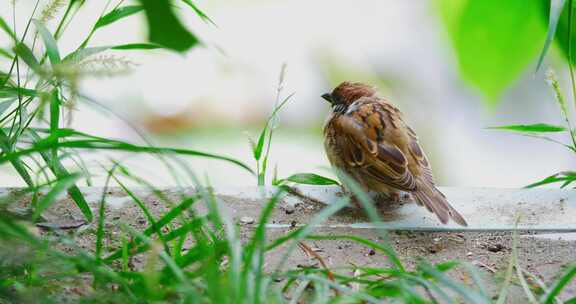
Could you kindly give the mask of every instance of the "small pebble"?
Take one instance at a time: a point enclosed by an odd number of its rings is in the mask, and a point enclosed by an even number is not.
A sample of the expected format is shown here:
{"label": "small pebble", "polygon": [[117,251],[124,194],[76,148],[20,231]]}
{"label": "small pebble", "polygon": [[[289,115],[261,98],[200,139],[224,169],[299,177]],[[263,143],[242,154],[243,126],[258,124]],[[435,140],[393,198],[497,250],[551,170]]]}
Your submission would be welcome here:
{"label": "small pebble", "polygon": [[371,249],[368,254],[370,256],[372,256],[376,254],[375,250]]}
{"label": "small pebble", "polygon": [[244,224],[253,224],[255,222],[254,218],[246,216],[244,216],[240,218],[240,222]]}
{"label": "small pebble", "polygon": [[295,206],[291,205],[286,205],[284,208],[286,214],[293,214],[295,211]]}
{"label": "small pebble", "polygon": [[488,251],[496,253],[502,251],[504,249],[503,245],[499,244],[492,244],[487,247],[487,249]]}

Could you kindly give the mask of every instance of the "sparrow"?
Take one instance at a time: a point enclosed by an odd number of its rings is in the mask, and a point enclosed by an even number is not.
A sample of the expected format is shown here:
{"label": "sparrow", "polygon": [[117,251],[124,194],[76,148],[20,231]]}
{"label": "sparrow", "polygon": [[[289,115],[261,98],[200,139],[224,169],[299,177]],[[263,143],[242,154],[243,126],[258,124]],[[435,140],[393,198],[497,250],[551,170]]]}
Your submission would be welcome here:
{"label": "sparrow", "polygon": [[418,141],[416,134],[405,122],[399,109],[386,99],[379,96],[374,88],[363,83],[343,82],[331,92],[320,96],[331,104],[331,109],[324,127],[324,143],[327,156],[333,167],[352,178],[368,192],[374,192],[397,200],[402,193],[409,193],[417,203],[436,215],[441,223],[446,224],[450,219],[463,226],[467,226],[465,219],[448,202],[445,196],[436,188],[430,164]]}

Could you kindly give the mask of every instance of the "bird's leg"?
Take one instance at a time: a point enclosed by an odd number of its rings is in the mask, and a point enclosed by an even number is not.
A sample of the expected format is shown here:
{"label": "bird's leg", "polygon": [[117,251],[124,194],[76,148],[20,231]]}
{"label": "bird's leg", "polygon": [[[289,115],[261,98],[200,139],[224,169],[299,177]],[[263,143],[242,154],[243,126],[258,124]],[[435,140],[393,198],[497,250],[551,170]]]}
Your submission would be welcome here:
{"label": "bird's leg", "polygon": [[355,207],[359,209],[363,208],[362,207],[362,205],[356,195],[347,189],[342,184],[341,189],[341,194],[340,192],[338,196],[342,196],[349,197],[352,204]]}
{"label": "bird's leg", "polygon": [[392,205],[401,203],[405,198],[405,194],[404,196],[401,192],[396,191],[393,191],[389,192],[385,192],[379,193],[377,198],[376,199],[377,206],[388,205],[392,204]]}
{"label": "bird's leg", "polygon": [[401,196],[399,192],[392,192],[394,193],[390,193],[389,196],[392,203],[397,203],[401,202]]}

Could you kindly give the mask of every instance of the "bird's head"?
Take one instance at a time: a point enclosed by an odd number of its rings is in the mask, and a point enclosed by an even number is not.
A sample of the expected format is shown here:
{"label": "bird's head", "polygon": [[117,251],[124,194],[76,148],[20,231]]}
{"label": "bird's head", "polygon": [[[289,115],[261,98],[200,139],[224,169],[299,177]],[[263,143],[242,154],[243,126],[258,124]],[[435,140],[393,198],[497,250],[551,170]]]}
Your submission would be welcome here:
{"label": "bird's head", "polygon": [[334,109],[334,111],[339,111],[337,112],[345,111],[345,109],[355,101],[362,97],[371,97],[377,94],[376,90],[372,87],[368,85],[362,83],[354,82],[343,82],[338,86],[330,93],[323,94],[321,97],[330,103]]}

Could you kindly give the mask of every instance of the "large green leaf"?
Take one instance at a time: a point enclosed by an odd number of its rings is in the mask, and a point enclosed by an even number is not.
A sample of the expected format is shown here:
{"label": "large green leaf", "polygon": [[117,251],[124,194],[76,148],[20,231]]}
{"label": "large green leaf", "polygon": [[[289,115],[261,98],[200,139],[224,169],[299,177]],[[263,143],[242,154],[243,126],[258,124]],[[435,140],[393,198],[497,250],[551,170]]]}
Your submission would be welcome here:
{"label": "large green leaf", "polygon": [[488,106],[496,106],[503,90],[510,86],[536,57],[544,44],[545,38],[545,27],[542,22],[541,15],[545,5],[540,1],[510,0],[503,1],[497,0],[437,0],[441,15],[457,57],[461,75],[468,82],[480,90],[485,95]]}
{"label": "large green leaf", "polygon": [[197,38],[184,27],[178,18],[174,13],[172,9],[172,1],[144,0],[139,0],[145,9],[149,30],[149,41],[179,52],[183,52],[191,48],[199,42]]}

